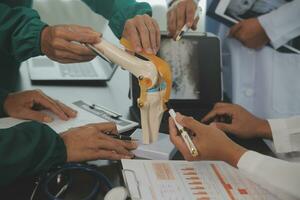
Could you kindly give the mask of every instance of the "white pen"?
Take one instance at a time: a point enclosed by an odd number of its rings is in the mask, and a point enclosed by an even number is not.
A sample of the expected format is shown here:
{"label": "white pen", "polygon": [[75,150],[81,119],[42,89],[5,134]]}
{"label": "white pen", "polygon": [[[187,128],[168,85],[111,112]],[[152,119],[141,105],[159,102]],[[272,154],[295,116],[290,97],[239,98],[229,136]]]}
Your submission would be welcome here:
{"label": "white pen", "polygon": [[197,149],[191,139],[189,135],[185,130],[184,127],[179,124],[176,120],[176,114],[174,110],[172,109],[170,109],[169,112],[170,115],[174,121],[176,126],[178,129],[181,135],[189,150],[192,156],[194,157],[198,156],[198,152]]}
{"label": "white pen", "polygon": [[[186,23],[182,28],[179,34],[177,35],[176,40],[177,41],[179,41],[181,39],[185,32],[186,32],[190,29],[187,25]],[[197,6],[197,8],[195,12],[194,19],[195,20],[198,15],[202,10],[201,7]]]}

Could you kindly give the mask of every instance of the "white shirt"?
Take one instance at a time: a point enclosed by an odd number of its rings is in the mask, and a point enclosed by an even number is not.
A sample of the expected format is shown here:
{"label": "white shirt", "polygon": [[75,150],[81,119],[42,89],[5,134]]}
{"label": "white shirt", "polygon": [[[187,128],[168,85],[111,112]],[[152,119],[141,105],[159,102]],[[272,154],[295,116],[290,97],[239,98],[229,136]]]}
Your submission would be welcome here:
{"label": "white shirt", "polygon": [[277,153],[283,153],[300,151],[300,116],[294,116],[296,117],[292,117],[284,119],[274,119],[268,120],[270,126],[272,131],[273,140],[275,149]]}
{"label": "white shirt", "polygon": [[[248,48],[235,39],[224,36],[229,29],[221,25],[218,34],[223,40],[223,62],[224,90],[231,98],[233,103],[240,104],[256,115],[263,118],[272,118],[289,117],[293,115],[300,115],[300,54],[293,54],[281,53],[268,46],[257,50]],[[258,17],[264,27],[271,40],[272,45],[277,48],[300,33],[300,0],[295,0],[284,5],[268,14]]]}
{"label": "white shirt", "polygon": [[283,200],[289,200],[300,199],[300,163],[294,163],[285,161],[267,156],[258,153],[253,151],[247,151],[240,159],[238,163],[238,169],[246,175],[250,179],[277,196]]}
{"label": "white shirt", "polygon": [[300,35],[300,25],[299,21],[300,17],[300,2],[299,0],[295,0],[282,6],[276,10],[273,11],[269,13],[259,17],[258,19],[260,23],[263,27],[271,41],[271,43],[276,49],[281,46],[285,44],[290,40]]}

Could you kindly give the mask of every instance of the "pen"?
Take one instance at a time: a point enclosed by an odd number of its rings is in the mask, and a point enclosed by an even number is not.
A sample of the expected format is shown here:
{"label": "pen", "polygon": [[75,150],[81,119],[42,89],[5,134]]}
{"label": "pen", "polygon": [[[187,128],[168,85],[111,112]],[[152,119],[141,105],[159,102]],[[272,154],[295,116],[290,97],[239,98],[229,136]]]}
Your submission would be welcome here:
{"label": "pen", "polygon": [[111,64],[113,63],[105,56],[96,48],[92,45],[90,44],[83,44],[92,51],[98,56],[99,56],[106,61]]}
{"label": "pen", "polygon": [[176,114],[174,110],[172,109],[170,109],[169,112],[170,115],[174,121],[176,126],[178,129],[181,135],[189,150],[192,156],[194,157],[198,156],[198,152],[188,133],[185,131],[184,127],[179,124],[176,120]]}
{"label": "pen", "polygon": [[[179,41],[183,36],[185,32],[189,31],[190,28],[186,25],[188,24],[185,24],[178,35],[177,34],[176,41]],[[197,6],[197,8],[195,12],[194,19],[196,19],[196,18],[199,13],[200,12],[202,11],[201,7]]]}
{"label": "pen", "polygon": [[115,139],[123,140],[130,141],[137,141],[139,140],[134,139],[129,136],[121,135],[112,134],[111,132],[105,132],[106,135],[110,136]]}
{"label": "pen", "polygon": [[107,114],[109,114],[109,116],[115,119],[117,119],[121,117],[122,117],[122,115],[113,111],[110,110],[102,106],[99,106],[95,104],[91,104],[93,105],[89,106],[90,109],[94,109],[98,107],[99,108]]}

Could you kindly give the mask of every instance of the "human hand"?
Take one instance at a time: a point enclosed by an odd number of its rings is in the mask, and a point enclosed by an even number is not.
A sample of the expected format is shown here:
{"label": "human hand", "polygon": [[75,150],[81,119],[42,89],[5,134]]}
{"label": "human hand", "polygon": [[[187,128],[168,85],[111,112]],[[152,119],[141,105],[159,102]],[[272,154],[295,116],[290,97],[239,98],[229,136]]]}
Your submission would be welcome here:
{"label": "human hand", "polygon": [[[223,131],[239,136],[237,137],[246,138],[262,137],[265,138],[272,138],[272,134],[271,129],[268,122],[253,115],[241,106],[233,104],[223,103],[217,103],[211,111],[200,121],[204,122],[202,123],[213,122],[212,124]],[[231,123],[225,123],[222,119],[226,116],[231,118]]]}
{"label": "human hand", "polygon": [[136,143],[129,141],[125,141],[114,139],[104,133],[109,132],[113,134],[117,134],[117,129],[115,123],[99,123],[97,124],[90,124],[82,127],[71,129],[61,134],[60,134],[65,144],[67,151],[67,162],[76,162],[93,160],[100,159],[118,160],[123,159],[129,159],[135,157],[130,151],[137,148]]}
{"label": "human hand", "polygon": [[145,15],[138,15],[131,19],[128,19],[125,24],[122,36],[126,39],[132,44],[135,51],[136,52],[140,52],[143,50],[147,53],[152,54],[156,54],[158,51],[160,47],[160,30],[157,22],[147,14],[143,14]]}
{"label": "human hand", "polygon": [[247,150],[239,145],[235,143],[227,137],[225,133],[215,127],[202,124],[194,119],[193,118],[184,116],[177,113],[176,121],[188,130],[188,132],[191,132],[193,136],[191,137],[193,142],[197,149],[199,154],[197,157],[192,157],[192,156],[187,147],[187,146],[181,136],[178,132],[174,122],[172,118],[169,118],[169,124],[170,138],[172,142],[180,152],[181,152],[185,159],[190,161],[195,160],[219,160],[224,161],[233,166],[236,167],[238,162],[240,158]]}
{"label": "human hand", "polygon": [[84,27],[76,25],[59,25],[55,26],[49,26],[44,29],[41,34],[41,52],[51,59],[58,62],[63,63],[73,63],[89,61],[93,59],[96,55],[88,48],[79,43],[87,43],[92,44],[100,42],[101,34],[94,31],[88,27]]}
{"label": "human hand", "polygon": [[173,4],[168,11],[167,16],[167,23],[169,34],[175,40],[178,35],[185,24],[187,24],[187,26],[193,30],[197,30],[197,24],[199,20],[198,16],[195,20],[194,17],[195,13],[197,9],[197,7],[196,3],[192,0],[178,0],[177,2],[173,3]]}
{"label": "human hand", "polygon": [[229,36],[235,38],[245,45],[246,47],[255,49],[260,48],[266,45],[270,40],[267,35],[264,29],[261,25],[257,18],[251,18],[242,21],[230,28]]}
{"label": "human hand", "polygon": [[4,105],[4,110],[9,116],[17,118],[24,119],[34,120],[42,122],[51,122],[54,120],[46,114],[38,111],[43,109],[47,109],[57,115],[60,119],[65,120],[76,117],[78,111],[76,111],[60,102],[51,98],[43,93],[41,90],[32,90],[30,91],[26,91],[14,93],[9,94],[5,100]]}

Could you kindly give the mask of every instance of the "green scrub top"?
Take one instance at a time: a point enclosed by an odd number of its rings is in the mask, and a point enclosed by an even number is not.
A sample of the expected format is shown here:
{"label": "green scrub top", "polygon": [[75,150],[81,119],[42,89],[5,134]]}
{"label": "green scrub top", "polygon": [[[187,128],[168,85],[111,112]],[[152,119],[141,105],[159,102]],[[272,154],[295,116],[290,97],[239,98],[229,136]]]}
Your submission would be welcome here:
{"label": "green scrub top", "polygon": [[[29,176],[44,171],[48,170],[53,166],[60,164],[66,161],[66,149],[61,137],[46,125],[35,122],[27,122],[7,129],[0,129],[0,187],[8,184],[20,177]],[[48,25],[41,21],[37,12],[30,8],[32,2],[29,0],[0,0],[0,97],[0,117],[6,116],[3,107],[4,102],[12,85],[14,85],[18,72],[18,68],[21,62],[31,57],[41,55],[40,42],[40,36],[42,29]],[[109,25],[116,36],[120,37],[122,33],[126,20],[131,18],[139,14],[147,14],[151,15],[151,7],[146,3],[138,3],[134,0],[83,0],[92,10],[109,20]]]}
{"label": "green scrub top", "polygon": [[[17,78],[18,72],[18,68],[21,62],[31,57],[41,55],[40,42],[40,36],[42,29],[47,25],[41,21],[38,13],[34,10],[30,8],[31,4],[31,0],[0,0],[0,62],[1,60],[0,69],[0,88],[11,90],[13,87]],[[151,15],[151,8],[149,4],[145,3],[138,3],[134,0],[81,0],[84,2],[95,12],[103,16],[109,20],[109,25],[116,36],[120,37],[123,31],[124,25],[127,19],[129,19],[139,14],[147,14]],[[77,15],[75,11],[73,15]]]}

